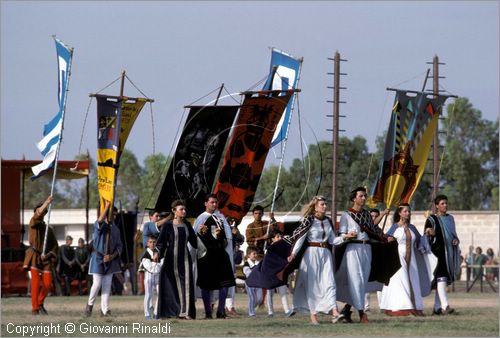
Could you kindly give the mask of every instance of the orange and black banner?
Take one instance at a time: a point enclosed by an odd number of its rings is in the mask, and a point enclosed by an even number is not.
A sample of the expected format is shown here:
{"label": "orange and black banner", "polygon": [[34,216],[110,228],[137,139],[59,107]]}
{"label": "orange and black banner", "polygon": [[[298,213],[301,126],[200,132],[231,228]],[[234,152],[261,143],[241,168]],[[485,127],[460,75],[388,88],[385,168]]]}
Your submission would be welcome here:
{"label": "orange and black banner", "polygon": [[227,217],[231,217],[237,220],[241,220],[251,207],[273,136],[284,110],[293,94],[293,90],[285,92],[274,91],[264,95],[247,94],[239,113],[224,159],[223,165],[216,185],[214,190],[218,197],[220,211]]}
{"label": "orange and black banner", "polygon": [[204,198],[212,189],[217,171],[230,130],[238,110],[239,106],[192,106],[189,113],[173,158],[171,162],[163,185],[155,206],[156,211],[170,211],[171,203],[177,199],[185,200],[188,217],[196,217],[205,210],[204,203]]}
{"label": "orange and black banner", "polygon": [[96,95],[97,105],[97,166],[98,188],[100,199],[100,212],[104,210],[105,201],[114,202],[115,182],[118,170],[120,156],[134,122],[145,103],[145,99],[134,99],[125,101],[102,95]]}

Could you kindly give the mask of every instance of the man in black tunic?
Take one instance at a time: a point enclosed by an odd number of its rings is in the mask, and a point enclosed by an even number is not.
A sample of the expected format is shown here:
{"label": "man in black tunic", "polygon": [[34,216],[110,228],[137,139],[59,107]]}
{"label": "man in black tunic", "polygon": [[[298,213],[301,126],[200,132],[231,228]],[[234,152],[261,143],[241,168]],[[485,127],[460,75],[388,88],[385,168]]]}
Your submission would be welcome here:
{"label": "man in black tunic", "polygon": [[226,318],[225,305],[225,301],[229,287],[235,286],[235,278],[231,258],[225,248],[229,246],[229,252],[232,253],[232,234],[223,215],[217,211],[218,201],[216,194],[210,194],[205,199],[205,205],[206,211],[199,216],[195,223],[195,229],[207,252],[203,255],[198,255],[197,266],[197,274],[198,272],[197,284],[201,289],[202,297],[205,309],[205,314],[207,319],[212,318],[211,299],[210,291],[219,290],[219,298],[216,318]]}

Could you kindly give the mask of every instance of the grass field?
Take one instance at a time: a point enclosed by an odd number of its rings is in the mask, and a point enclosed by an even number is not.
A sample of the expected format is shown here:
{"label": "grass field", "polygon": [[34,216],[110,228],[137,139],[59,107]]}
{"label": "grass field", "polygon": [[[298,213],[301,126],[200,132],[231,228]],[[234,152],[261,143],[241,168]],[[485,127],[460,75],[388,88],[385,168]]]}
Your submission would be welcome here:
{"label": "grass field", "polygon": [[[30,299],[26,297],[16,297],[2,298],[1,317],[1,336],[24,336],[38,336],[64,336],[73,337],[96,336],[118,336],[137,337],[160,336],[236,336],[240,337],[317,336],[383,336],[400,337],[405,336],[440,337],[499,337],[499,295],[488,290],[481,294],[478,289],[466,294],[463,286],[458,285],[455,292],[449,292],[450,305],[457,310],[458,314],[447,316],[431,316],[433,298],[433,294],[425,299],[425,317],[406,317],[394,318],[385,316],[379,312],[375,294],[371,298],[371,310],[368,314],[370,323],[366,325],[357,323],[351,324],[330,324],[330,316],[319,316],[320,326],[309,325],[309,316],[305,314],[298,314],[290,318],[284,318],[279,297],[274,296],[275,312],[274,318],[267,318],[266,307],[259,308],[255,318],[247,318],[246,313],[246,294],[238,293],[236,297],[236,308],[242,314],[239,318],[189,321],[176,319],[156,321],[143,321],[143,296],[111,296],[110,305],[114,318],[103,318],[99,316],[99,304],[95,303],[93,316],[87,319],[82,315],[88,297],[49,297],[46,301],[46,307],[50,316],[31,316]],[[203,318],[201,299],[196,304],[198,311],[198,318]],[[357,320],[358,316],[354,314],[352,319]],[[291,294],[289,300],[291,304]]]}

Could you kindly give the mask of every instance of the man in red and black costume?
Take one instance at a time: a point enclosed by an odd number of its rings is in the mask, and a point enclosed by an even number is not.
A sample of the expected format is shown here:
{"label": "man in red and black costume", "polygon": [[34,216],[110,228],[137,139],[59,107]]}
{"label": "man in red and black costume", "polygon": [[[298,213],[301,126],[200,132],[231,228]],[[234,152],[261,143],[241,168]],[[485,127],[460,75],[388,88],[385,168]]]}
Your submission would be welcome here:
{"label": "man in red and black costume", "polygon": [[52,228],[49,226],[47,233],[45,253],[44,252],[44,243],[45,233],[47,225],[44,221],[44,217],[47,212],[47,208],[53,202],[53,197],[49,196],[44,202],[37,205],[34,209],[34,214],[29,223],[29,247],[26,251],[23,267],[31,273],[31,289],[32,311],[32,315],[48,315],[47,311],[44,306],[44,301],[50,290],[52,285],[52,269],[57,259],[58,249],[58,244]]}

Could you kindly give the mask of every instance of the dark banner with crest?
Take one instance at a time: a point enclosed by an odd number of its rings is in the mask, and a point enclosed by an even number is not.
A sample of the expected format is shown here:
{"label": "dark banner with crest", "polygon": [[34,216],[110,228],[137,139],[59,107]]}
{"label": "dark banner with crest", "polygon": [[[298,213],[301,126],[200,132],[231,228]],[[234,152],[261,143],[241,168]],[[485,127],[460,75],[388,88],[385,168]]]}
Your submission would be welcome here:
{"label": "dark banner with crest", "polygon": [[172,202],[177,199],[185,199],[188,217],[196,217],[205,210],[204,203],[204,196],[211,192],[219,164],[228,136],[239,106],[192,106],[188,116],[176,149],[175,154],[171,162],[155,207],[156,211],[170,211]]}

